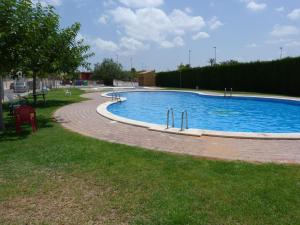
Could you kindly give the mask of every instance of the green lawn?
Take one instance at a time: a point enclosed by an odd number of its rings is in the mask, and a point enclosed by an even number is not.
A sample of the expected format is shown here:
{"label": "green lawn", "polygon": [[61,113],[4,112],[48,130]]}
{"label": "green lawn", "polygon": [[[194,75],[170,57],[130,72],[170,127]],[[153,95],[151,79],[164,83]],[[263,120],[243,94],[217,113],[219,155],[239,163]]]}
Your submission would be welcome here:
{"label": "green lawn", "polygon": [[60,106],[82,100],[79,96],[82,92],[78,90],[72,90],[72,97],[65,97],[63,90],[53,90],[48,95],[47,105],[38,105],[38,113],[39,129],[37,133],[31,134],[30,129],[26,129],[20,136],[14,134],[12,125],[8,127],[8,131],[0,136],[0,224],[171,224],[204,224],[229,225],[238,224],[259,225],[278,224],[283,225],[300,224],[300,166],[267,164],[253,164],[238,162],[227,162],[208,160],[192,157],[164,153],[100,141],[70,132],[51,120],[51,114]]}

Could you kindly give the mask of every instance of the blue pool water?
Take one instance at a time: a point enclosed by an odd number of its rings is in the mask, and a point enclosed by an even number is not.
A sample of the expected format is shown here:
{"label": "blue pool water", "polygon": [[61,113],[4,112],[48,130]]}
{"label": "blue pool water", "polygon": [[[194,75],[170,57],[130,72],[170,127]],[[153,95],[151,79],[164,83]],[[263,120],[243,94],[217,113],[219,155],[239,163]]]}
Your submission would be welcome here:
{"label": "blue pool water", "polygon": [[126,97],[128,101],[112,104],[107,109],[112,113],[122,117],[145,122],[166,125],[166,113],[168,108],[173,108],[175,112],[175,126],[180,128],[181,115],[181,111],[188,110],[189,127],[199,129],[223,131],[242,132],[284,133],[291,133],[300,132],[300,102],[285,100],[237,97],[229,97],[207,96],[194,93],[169,91],[167,92],[127,92],[121,93],[121,97]]}

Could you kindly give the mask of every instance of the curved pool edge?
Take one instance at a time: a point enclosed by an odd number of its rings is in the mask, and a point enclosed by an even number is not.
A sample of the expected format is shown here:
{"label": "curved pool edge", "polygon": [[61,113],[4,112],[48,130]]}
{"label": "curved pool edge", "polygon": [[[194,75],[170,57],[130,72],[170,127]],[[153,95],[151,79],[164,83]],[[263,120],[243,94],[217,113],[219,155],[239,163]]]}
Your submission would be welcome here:
{"label": "curved pool edge", "polygon": [[[300,133],[265,133],[243,132],[237,132],[217,131],[209,130],[193,129],[181,130],[177,128],[171,128],[167,129],[164,125],[150,123],[129,119],[124,117],[118,116],[108,111],[108,107],[113,104],[117,104],[117,101],[112,100],[99,105],[96,109],[97,113],[111,120],[130,125],[147,128],[148,129],[154,131],[176,134],[200,137],[203,136],[221,137],[228,138],[253,139],[257,139],[294,140],[300,140]],[[170,90],[133,90],[125,91],[119,91],[122,92],[155,92],[153,91],[162,92],[181,92],[194,93],[202,95],[211,96],[224,96],[220,94],[209,94],[200,92],[192,91]],[[300,101],[300,99],[283,97],[260,96],[256,96],[242,95],[233,95],[236,97],[240,97],[257,98],[266,99],[285,100]],[[102,97],[111,98],[108,94],[112,93],[112,91],[101,94]],[[128,100],[124,97],[120,97],[120,101],[124,101]]]}

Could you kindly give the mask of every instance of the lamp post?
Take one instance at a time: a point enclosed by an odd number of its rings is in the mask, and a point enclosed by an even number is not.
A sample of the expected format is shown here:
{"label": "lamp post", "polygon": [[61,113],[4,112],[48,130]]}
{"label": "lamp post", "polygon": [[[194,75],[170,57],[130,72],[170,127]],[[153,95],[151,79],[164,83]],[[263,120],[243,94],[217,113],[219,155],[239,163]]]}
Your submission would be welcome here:
{"label": "lamp post", "polygon": [[282,59],[283,53],[283,47],[280,47],[280,59]]}
{"label": "lamp post", "polygon": [[217,62],[217,47],[214,47],[214,49],[215,59],[214,57],[215,62],[214,62],[216,66]]}
{"label": "lamp post", "polygon": [[191,50],[189,48],[189,66],[191,66]]}

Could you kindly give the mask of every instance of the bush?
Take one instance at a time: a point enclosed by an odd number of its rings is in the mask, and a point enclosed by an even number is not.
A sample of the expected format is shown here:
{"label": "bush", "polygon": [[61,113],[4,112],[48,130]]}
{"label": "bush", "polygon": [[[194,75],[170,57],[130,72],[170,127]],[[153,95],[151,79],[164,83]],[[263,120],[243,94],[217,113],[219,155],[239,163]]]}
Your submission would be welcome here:
{"label": "bush", "polygon": [[180,71],[163,72],[157,73],[156,80],[157,86],[163,87],[186,88],[194,88],[199,87],[200,89],[217,90],[221,90],[233,88],[233,90],[237,91],[254,92],[300,96],[300,57],[295,58],[287,58],[280,60],[264,62],[238,63],[240,64],[209,66],[200,68],[196,68]]}

